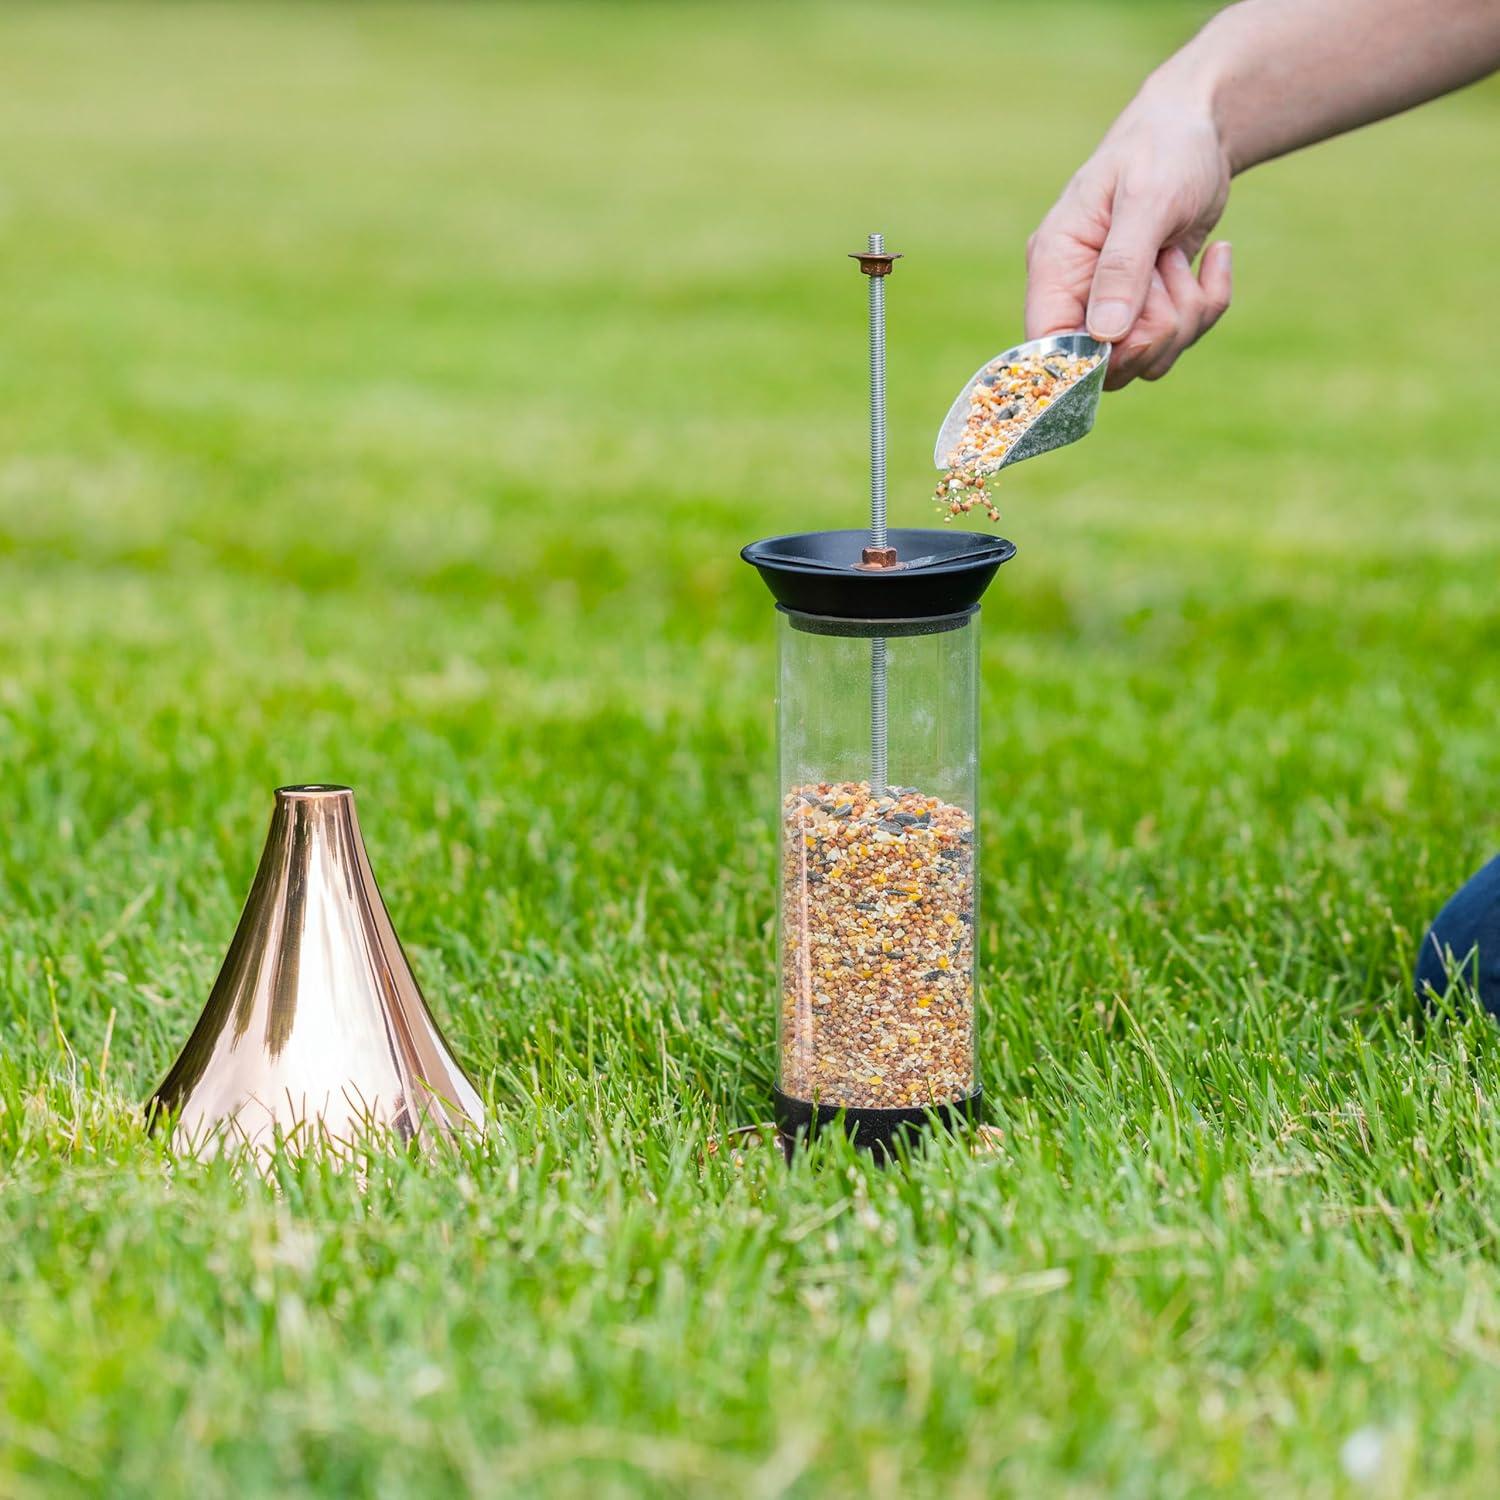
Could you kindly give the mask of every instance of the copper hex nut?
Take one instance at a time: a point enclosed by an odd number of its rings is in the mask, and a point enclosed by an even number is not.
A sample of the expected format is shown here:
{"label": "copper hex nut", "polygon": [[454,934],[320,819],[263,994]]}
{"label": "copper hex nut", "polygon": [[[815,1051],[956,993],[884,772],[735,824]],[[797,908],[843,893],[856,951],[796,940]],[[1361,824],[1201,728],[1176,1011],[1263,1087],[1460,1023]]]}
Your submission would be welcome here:
{"label": "copper hex nut", "polygon": [[884,276],[890,274],[895,259],[903,258],[901,253],[877,252],[849,252],[849,258],[857,259],[862,272],[869,276]]}
{"label": "copper hex nut", "polygon": [[861,567],[867,570],[882,570],[899,566],[897,549],[891,546],[881,547],[868,546],[862,549]]}

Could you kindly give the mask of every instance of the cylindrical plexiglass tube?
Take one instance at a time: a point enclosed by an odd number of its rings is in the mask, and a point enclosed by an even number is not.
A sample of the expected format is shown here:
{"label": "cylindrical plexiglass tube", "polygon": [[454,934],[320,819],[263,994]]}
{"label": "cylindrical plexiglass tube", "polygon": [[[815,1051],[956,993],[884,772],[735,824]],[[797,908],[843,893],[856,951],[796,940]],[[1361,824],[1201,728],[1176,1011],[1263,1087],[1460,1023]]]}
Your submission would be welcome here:
{"label": "cylindrical plexiglass tube", "polygon": [[[789,1098],[829,1108],[925,1109],[968,1099],[976,1087],[974,1034],[978,881],[977,808],[977,714],[978,610],[914,622],[835,620],[798,614],[779,610],[780,919],[779,962],[781,985],[779,1088]],[[871,787],[870,649],[874,638],[886,641],[887,787]]]}

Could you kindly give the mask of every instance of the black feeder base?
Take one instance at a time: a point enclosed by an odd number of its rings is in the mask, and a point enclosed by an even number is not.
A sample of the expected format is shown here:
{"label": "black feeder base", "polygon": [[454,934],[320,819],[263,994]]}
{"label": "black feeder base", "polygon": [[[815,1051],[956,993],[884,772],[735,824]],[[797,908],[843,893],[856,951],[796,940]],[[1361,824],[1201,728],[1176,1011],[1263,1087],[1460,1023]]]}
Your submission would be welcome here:
{"label": "black feeder base", "polygon": [[799,1140],[830,1126],[841,1126],[856,1147],[870,1151],[878,1159],[887,1160],[902,1146],[909,1150],[919,1144],[924,1133],[937,1126],[953,1131],[978,1122],[982,1100],[981,1087],[959,1101],[919,1108],[861,1108],[815,1104],[786,1095],[778,1089],[773,1089],[774,1117],[789,1161]]}

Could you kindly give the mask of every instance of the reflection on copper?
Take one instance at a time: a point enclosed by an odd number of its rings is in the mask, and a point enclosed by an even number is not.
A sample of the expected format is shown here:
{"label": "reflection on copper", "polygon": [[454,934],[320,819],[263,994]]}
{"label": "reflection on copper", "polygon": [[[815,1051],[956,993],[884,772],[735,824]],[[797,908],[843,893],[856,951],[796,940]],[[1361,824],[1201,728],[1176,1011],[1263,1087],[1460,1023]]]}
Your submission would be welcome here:
{"label": "reflection on copper", "polygon": [[179,1057],[147,1106],[153,1125],[172,1119],[174,1145],[211,1154],[231,1138],[265,1152],[280,1139],[295,1150],[311,1143],[344,1146],[379,1131],[401,1141],[483,1127],[482,1101],[446,1045],[407,962],[373,877],[348,787],[309,785],[278,789],[265,849],[229,952],[199,1022]]}

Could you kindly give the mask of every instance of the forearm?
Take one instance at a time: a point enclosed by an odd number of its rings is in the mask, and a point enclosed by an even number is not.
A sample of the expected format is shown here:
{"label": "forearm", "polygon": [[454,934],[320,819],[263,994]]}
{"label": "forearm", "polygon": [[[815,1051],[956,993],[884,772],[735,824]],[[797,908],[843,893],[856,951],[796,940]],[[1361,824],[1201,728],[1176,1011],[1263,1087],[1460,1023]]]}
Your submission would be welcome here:
{"label": "forearm", "polygon": [[1214,122],[1231,173],[1394,113],[1474,81],[1500,66],[1500,0],[1242,0],[1215,16],[1191,42],[1159,68],[1142,90],[1143,101],[1204,111]]}

